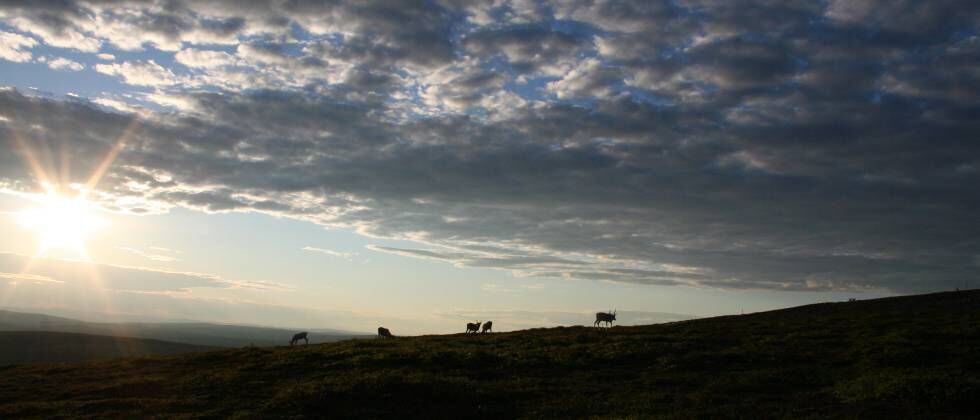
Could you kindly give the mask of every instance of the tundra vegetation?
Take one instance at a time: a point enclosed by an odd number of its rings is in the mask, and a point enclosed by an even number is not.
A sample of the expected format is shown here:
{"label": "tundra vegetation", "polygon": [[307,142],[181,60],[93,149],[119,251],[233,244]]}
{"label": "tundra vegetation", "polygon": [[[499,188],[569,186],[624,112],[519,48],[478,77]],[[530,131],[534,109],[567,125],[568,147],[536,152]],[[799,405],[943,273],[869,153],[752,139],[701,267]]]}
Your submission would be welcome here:
{"label": "tundra vegetation", "polygon": [[768,312],[707,318],[666,324],[598,329],[591,327],[563,327],[488,334],[464,338],[464,334],[407,337],[394,340],[364,339],[306,346],[234,349],[177,356],[154,357],[74,364],[8,366],[0,368],[0,418],[79,416],[140,418],[160,415],[222,417],[314,416],[367,418],[382,416],[442,418],[502,417],[559,418],[597,416],[690,418],[731,417],[761,418],[886,417],[942,418],[975,416],[980,392],[980,291],[965,291],[851,302],[824,303]]}

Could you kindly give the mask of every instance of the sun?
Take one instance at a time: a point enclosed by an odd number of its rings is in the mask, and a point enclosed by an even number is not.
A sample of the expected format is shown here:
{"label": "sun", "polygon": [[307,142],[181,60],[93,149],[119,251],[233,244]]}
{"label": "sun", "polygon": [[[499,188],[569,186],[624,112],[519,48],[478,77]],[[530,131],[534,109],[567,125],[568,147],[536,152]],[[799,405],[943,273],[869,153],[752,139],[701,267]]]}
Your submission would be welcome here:
{"label": "sun", "polygon": [[66,197],[53,192],[38,198],[38,207],[21,211],[18,215],[18,220],[21,225],[33,231],[38,235],[39,243],[38,255],[43,255],[49,251],[54,249],[72,252],[83,259],[87,259],[87,251],[85,245],[85,238],[95,231],[105,226],[107,222],[96,214],[94,206],[81,195],[74,197]]}

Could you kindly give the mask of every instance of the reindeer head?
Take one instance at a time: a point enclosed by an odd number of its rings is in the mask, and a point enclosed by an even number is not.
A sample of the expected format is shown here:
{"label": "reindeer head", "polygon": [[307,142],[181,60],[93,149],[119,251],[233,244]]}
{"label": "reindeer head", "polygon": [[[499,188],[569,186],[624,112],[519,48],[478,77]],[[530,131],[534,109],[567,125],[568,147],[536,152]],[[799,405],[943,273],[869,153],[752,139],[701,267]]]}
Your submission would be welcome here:
{"label": "reindeer head", "polygon": [[616,320],[616,310],[614,309],[611,315],[612,320]]}

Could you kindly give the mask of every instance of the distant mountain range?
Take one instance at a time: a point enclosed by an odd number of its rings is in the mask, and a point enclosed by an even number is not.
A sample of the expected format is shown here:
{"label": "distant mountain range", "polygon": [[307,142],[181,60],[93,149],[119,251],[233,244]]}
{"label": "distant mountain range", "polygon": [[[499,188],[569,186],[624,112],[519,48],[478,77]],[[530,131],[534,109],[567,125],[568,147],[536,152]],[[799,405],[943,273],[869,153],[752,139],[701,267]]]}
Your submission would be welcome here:
{"label": "distant mountain range", "polygon": [[0,365],[31,363],[58,363],[91,361],[127,357],[155,356],[174,355],[222,349],[218,347],[194,345],[156,340],[125,337],[118,337],[73,333],[38,331],[2,331],[0,335]]}
{"label": "distant mountain range", "polygon": [[[287,345],[291,337],[298,330],[250,326],[217,324],[197,322],[129,322],[123,323],[89,322],[73,319],[48,315],[0,310],[0,332],[52,332],[82,334],[111,337],[123,337],[165,341],[199,346],[216,347],[270,346]],[[333,342],[368,335],[334,330],[311,330],[309,336],[311,343]]]}

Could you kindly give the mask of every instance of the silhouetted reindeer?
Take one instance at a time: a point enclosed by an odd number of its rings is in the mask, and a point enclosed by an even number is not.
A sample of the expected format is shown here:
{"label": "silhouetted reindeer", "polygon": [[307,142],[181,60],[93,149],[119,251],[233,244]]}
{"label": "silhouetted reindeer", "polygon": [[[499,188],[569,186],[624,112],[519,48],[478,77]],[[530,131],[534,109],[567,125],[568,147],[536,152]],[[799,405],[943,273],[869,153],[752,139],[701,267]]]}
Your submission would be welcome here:
{"label": "silhouetted reindeer", "polygon": [[596,319],[594,323],[594,327],[598,327],[602,322],[608,323],[606,324],[611,327],[612,322],[616,320],[616,313],[615,309],[612,313],[606,312],[596,312]]}
{"label": "silhouetted reindeer", "polygon": [[309,344],[308,336],[308,332],[302,332],[295,334],[290,341],[290,346],[292,346],[296,344],[299,340],[304,340],[305,344]]}
{"label": "silhouetted reindeer", "polygon": [[466,326],[466,333],[478,333],[482,322],[478,322],[474,323],[467,323]]}
{"label": "silhouetted reindeer", "polygon": [[481,333],[485,333],[493,331],[492,330],[492,321],[486,321],[484,324],[483,322],[482,331]]}
{"label": "silhouetted reindeer", "polygon": [[394,337],[391,333],[389,329],[383,327],[379,327],[378,330],[378,338],[383,338],[381,339],[388,338],[392,338]]}

